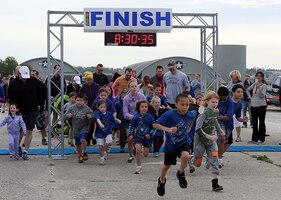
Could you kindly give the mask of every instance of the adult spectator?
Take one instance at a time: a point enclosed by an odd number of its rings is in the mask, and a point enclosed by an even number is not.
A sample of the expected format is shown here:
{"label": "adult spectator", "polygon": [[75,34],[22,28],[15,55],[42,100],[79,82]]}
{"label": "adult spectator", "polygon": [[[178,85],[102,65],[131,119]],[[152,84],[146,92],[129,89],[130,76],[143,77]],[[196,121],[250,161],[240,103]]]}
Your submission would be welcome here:
{"label": "adult spectator", "polygon": [[255,83],[252,84],[247,90],[247,94],[250,98],[251,102],[251,111],[253,124],[252,139],[253,140],[249,141],[250,143],[257,144],[264,144],[265,140],[266,132],[265,120],[266,110],[267,105],[265,97],[267,87],[264,80],[264,76],[263,72],[257,72],[255,76]]}
{"label": "adult spectator", "polygon": [[140,83],[141,85],[141,81],[138,77],[137,79],[137,71],[136,70],[132,70],[132,77],[134,77],[137,81],[138,86]]}
{"label": "adult spectator", "polygon": [[192,89],[194,93],[194,97],[195,97],[202,92],[201,89],[201,77],[199,73],[198,73],[196,74],[195,74],[194,78],[191,82],[190,84]]}
{"label": "adult spectator", "polygon": [[9,97],[9,101],[17,103],[18,105],[24,121],[26,125],[27,130],[24,142],[23,160],[27,160],[29,159],[28,155],[28,151],[32,140],[32,132],[35,127],[36,119],[38,111],[42,112],[44,108],[40,106],[44,103],[47,96],[47,88],[45,84],[33,77],[30,77],[30,69],[26,66],[21,66],[19,69],[19,77],[15,78],[10,84],[8,89]]}
{"label": "adult spectator", "polygon": [[[243,106],[243,117],[246,117],[247,116],[247,112],[248,110],[250,121],[250,125],[252,128],[252,122],[251,111],[251,107],[250,96],[249,98],[246,92],[248,88],[252,85],[251,76],[246,74],[244,78],[244,82],[243,83],[244,87],[244,91],[242,100]],[[247,122],[244,122],[243,124],[244,128],[247,128]]]}
{"label": "adult spectator", "polygon": [[150,84],[151,82],[150,77],[147,75],[143,77],[142,83],[138,85],[139,93],[140,91],[143,95],[147,96],[148,88],[150,87],[154,87]]}
{"label": "adult spectator", "polygon": [[107,76],[104,74],[103,73],[104,69],[102,64],[98,64],[96,68],[96,70],[94,74],[93,73],[93,78],[94,82],[98,84],[101,87],[107,84],[109,84],[109,82]]}
{"label": "adult spectator", "polygon": [[93,73],[89,71],[86,71],[84,74],[85,82],[80,89],[79,93],[80,92],[85,93],[88,98],[88,104],[86,104],[90,107],[92,106],[93,102],[96,98],[98,95],[98,91],[100,88],[100,86],[94,82],[93,81]]}
{"label": "adult spectator", "polygon": [[[109,84],[113,91],[113,87],[112,87],[116,79],[122,75],[117,72],[116,71],[113,75],[113,76],[110,83]],[[115,90],[114,90],[112,95],[114,96],[114,95],[118,93],[118,89],[116,86]]]}
{"label": "adult spectator", "polygon": [[[132,81],[128,84],[129,88],[129,93],[124,97],[123,102],[123,113],[124,117],[126,120],[126,128],[129,128],[129,125],[134,116],[137,112],[136,110],[136,106],[137,102],[142,100],[146,100],[146,98],[142,93],[138,91],[138,88],[136,80],[134,81]],[[134,160],[133,151],[133,139],[134,138],[130,137],[128,139],[128,146],[129,154],[128,163],[130,163]]]}
{"label": "adult spectator", "polygon": [[7,89],[8,81],[8,77],[4,76],[2,79],[2,83],[0,84],[0,88],[1,86],[2,87],[2,91],[1,93],[1,88],[0,89],[0,105],[2,102],[2,113],[5,113],[7,98]]}
{"label": "adult spectator", "polygon": [[165,89],[163,77],[164,77],[164,71],[163,66],[159,65],[156,68],[156,75],[151,78],[151,84],[153,85],[155,83],[159,83],[161,86],[161,93],[159,94],[164,95],[165,93]]}
{"label": "adult spectator", "polygon": [[188,81],[187,76],[186,74],[178,70],[177,71],[176,62],[173,60],[169,60],[168,64],[169,72],[167,72],[165,73],[163,78],[166,90],[167,103],[168,103],[170,107],[174,109],[175,107],[175,100],[177,95],[184,92],[190,92],[190,85]]}
{"label": "adult spectator", "polygon": [[241,80],[241,74],[239,70],[234,70],[230,72],[229,76],[231,79],[228,84],[227,87],[227,88],[229,92],[230,96],[232,96],[232,88],[234,85],[239,84],[243,86],[243,82]]}
{"label": "adult spectator", "polygon": [[[42,139],[41,141],[43,146],[48,144],[46,138],[47,133],[46,129],[47,119],[47,115],[46,106],[45,108],[47,101],[46,103],[47,98],[41,103],[43,103],[43,104],[39,106],[45,109],[44,110],[41,114],[45,117],[45,126],[41,127],[36,126],[38,127],[36,128],[40,131]],[[31,69],[31,73],[30,76],[35,78],[42,82],[42,79],[40,79],[39,73],[38,71],[33,69],[32,71]]]}
{"label": "adult spectator", "polygon": [[67,86],[66,91],[66,95],[69,95],[69,93],[74,92],[78,93],[79,92],[81,87],[80,88],[81,82],[81,80],[79,76],[74,76],[72,80]]}
{"label": "adult spectator", "polygon": [[128,86],[131,81],[133,81],[137,82],[135,78],[132,75],[132,69],[130,68],[126,68],[125,71],[124,75],[121,76],[116,79],[112,86],[113,91],[117,90],[117,93],[113,94],[116,96],[120,94],[123,90],[128,89]]}

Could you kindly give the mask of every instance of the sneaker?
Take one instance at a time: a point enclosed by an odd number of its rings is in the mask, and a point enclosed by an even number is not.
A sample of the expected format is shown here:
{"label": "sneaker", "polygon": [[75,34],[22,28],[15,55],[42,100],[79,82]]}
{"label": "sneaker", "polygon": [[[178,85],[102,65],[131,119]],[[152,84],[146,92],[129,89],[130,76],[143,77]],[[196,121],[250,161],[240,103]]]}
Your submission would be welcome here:
{"label": "sneaker", "polygon": [[83,163],[84,158],[83,157],[81,154],[78,158],[78,163]]}
{"label": "sneaker", "polygon": [[112,152],[111,151],[111,147],[108,147],[106,151],[108,153]]}
{"label": "sneaker", "polygon": [[22,146],[19,146],[19,157],[22,157],[22,152],[23,154],[22,150]]}
{"label": "sneaker", "polygon": [[205,168],[208,169],[210,168],[210,163],[208,159],[208,157],[205,162]]}
{"label": "sneaker", "polygon": [[42,139],[42,145],[48,145],[47,140],[46,139]]}
{"label": "sneaker", "polygon": [[104,165],[104,157],[102,157],[101,159],[100,157],[100,161],[99,165]]}
{"label": "sneaker", "polygon": [[242,142],[241,137],[240,136],[236,138],[235,142]]}
{"label": "sneaker", "polygon": [[219,167],[220,168],[222,168],[224,166],[223,161],[222,159],[218,159]]}
{"label": "sneaker", "polygon": [[257,142],[255,141],[254,141],[251,140],[246,143],[250,144],[257,144]]}
{"label": "sneaker", "polygon": [[132,163],[132,162],[134,159],[134,157],[130,156],[127,161],[128,163]]}
{"label": "sneaker", "polygon": [[186,180],[185,173],[184,172],[180,172],[179,169],[176,174],[177,179],[178,177],[179,182],[179,186],[182,188],[186,188],[188,184]]}
{"label": "sneaker", "polygon": [[125,152],[124,148],[121,148],[120,151],[120,153],[125,153]]}
{"label": "sneaker", "polygon": [[19,160],[19,156],[15,156],[14,158],[15,160]]}
{"label": "sneaker", "polygon": [[22,159],[25,160],[29,160],[28,154],[25,150],[22,155]]}
{"label": "sneaker", "polygon": [[104,160],[107,160],[109,155],[107,152],[104,152]]}
{"label": "sneaker", "polygon": [[158,179],[157,192],[159,196],[164,196],[165,195],[165,191],[166,177],[164,182],[163,183],[160,179],[160,176]]}
{"label": "sneaker", "polygon": [[154,155],[154,157],[159,157],[159,152],[155,152]]}
{"label": "sneaker", "polygon": [[264,145],[265,143],[265,141],[262,141],[258,140],[257,145]]}
{"label": "sneaker", "polygon": [[195,172],[194,159],[194,155],[189,155],[189,169],[190,173],[194,173]]}
{"label": "sneaker", "polygon": [[195,167],[193,166],[189,166],[189,171],[191,174],[195,172]]}
{"label": "sneaker", "polygon": [[84,152],[83,155],[83,159],[84,161],[88,160],[88,156],[87,152]]}
{"label": "sneaker", "polygon": [[218,191],[223,190],[223,187],[218,184],[218,179],[213,179],[212,182],[212,190],[214,191]]}
{"label": "sneaker", "polygon": [[141,174],[142,172],[142,166],[137,166],[135,170],[134,174]]}

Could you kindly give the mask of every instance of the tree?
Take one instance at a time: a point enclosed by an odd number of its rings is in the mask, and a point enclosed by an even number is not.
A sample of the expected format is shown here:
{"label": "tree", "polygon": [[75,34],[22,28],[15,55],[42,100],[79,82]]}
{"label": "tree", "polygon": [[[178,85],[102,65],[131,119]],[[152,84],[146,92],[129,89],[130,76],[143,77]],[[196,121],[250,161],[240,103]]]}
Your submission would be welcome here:
{"label": "tree", "polygon": [[18,65],[18,63],[14,57],[8,56],[10,57],[8,57],[4,60],[0,59],[0,72],[1,76],[9,75],[13,74],[13,72]]}

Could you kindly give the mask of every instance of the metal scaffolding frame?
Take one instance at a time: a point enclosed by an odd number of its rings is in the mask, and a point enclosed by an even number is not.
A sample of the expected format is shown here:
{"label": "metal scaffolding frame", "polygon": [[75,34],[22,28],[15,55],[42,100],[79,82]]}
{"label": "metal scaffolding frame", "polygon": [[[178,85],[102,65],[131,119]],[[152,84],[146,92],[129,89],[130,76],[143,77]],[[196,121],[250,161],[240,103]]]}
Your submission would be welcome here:
{"label": "metal scaffolding frame", "polygon": [[[53,104],[56,100],[64,95],[64,27],[84,27],[84,11],[47,11],[47,58],[48,66],[50,66],[51,60],[55,60],[53,54],[58,50],[61,63],[56,63],[61,66],[61,80],[60,93],[55,98],[51,100],[51,88],[52,68],[48,67],[49,71],[47,84],[48,88],[48,141],[48,158],[55,159],[66,159],[64,152],[64,137],[63,128],[62,128],[59,134],[53,129],[60,123],[62,127],[64,126],[64,117],[62,113],[54,108]],[[217,69],[217,53],[216,48],[218,44],[218,18],[216,13],[212,14],[200,13],[173,13],[173,28],[177,28],[200,29],[200,57],[202,66],[201,75],[201,89],[205,92],[210,88],[214,90],[218,90],[219,80]],[[51,116],[50,114],[52,109],[59,114],[58,120],[53,125],[51,122]],[[212,77],[211,82],[207,84],[206,79],[208,74]],[[64,102],[63,98],[61,98],[61,110],[63,110]],[[53,139],[57,139],[56,143],[53,146],[52,141]],[[208,68],[211,67],[212,71]],[[55,32],[57,29],[58,33]]]}

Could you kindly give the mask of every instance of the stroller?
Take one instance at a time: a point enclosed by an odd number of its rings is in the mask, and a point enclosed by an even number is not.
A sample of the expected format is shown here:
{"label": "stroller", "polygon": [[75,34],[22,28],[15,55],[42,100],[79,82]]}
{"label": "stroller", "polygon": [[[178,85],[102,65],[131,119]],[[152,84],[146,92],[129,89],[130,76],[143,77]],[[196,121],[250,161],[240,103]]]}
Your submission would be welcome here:
{"label": "stroller", "polygon": [[[63,127],[62,126],[60,123],[56,124],[56,126],[54,128],[54,132],[58,135],[62,134],[61,133],[61,129],[63,128],[63,130],[64,135],[68,135],[70,129],[70,125],[66,120]],[[61,97],[60,97],[54,102],[54,106],[60,116],[61,110]],[[69,101],[69,97],[68,95],[64,95],[63,97],[64,99],[64,103],[70,102]]]}

